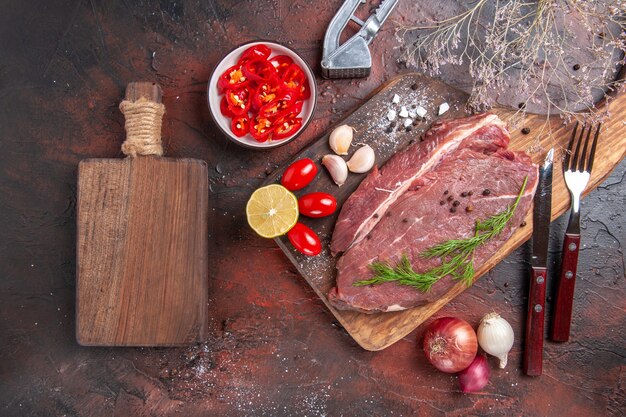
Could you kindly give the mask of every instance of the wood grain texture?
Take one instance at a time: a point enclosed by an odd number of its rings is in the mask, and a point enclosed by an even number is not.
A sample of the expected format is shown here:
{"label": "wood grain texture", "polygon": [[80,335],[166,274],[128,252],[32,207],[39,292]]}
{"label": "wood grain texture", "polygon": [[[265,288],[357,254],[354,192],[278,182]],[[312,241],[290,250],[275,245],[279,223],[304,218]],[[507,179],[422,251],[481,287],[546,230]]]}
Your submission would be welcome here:
{"label": "wood grain texture", "polygon": [[207,331],[207,203],[208,184],[206,162],[189,159],[175,159],[151,157],[140,157],[132,159],[97,159],[82,161],[79,166],[77,222],[77,339],[81,345],[147,346],[152,345],[183,345],[204,339]]}
{"label": "wood grain texture", "polygon": [[[208,267],[208,172],[206,162],[192,159],[174,159],[151,156],[139,156],[122,159],[90,159],[79,163],[77,206],[77,340],[81,345],[124,346],[160,346],[183,345],[205,339],[207,331]],[[149,82],[131,82],[126,89],[126,100],[133,102],[143,98],[158,103],[162,102],[162,90],[158,84]]]}
{"label": "wood grain texture", "polygon": [[[438,106],[444,102],[450,103],[450,110],[441,118],[454,118],[466,115],[465,106],[468,95],[441,82],[418,74],[407,74],[394,79],[379,89],[368,101],[337,125],[345,123],[354,127],[357,133],[355,142],[369,144],[376,150],[377,164],[382,165],[393,154],[421,136],[436,118]],[[467,288],[463,283],[457,283],[445,295],[422,306],[399,312],[370,315],[351,311],[340,311],[331,306],[327,298],[328,291],[335,283],[335,260],[326,248],[318,258],[307,258],[294,250],[286,237],[276,238],[277,243],[337,319],[362,348],[373,351],[384,349],[408,334]],[[573,124],[565,125],[559,117],[554,116],[548,119],[541,115],[527,115],[523,120],[514,110],[506,108],[496,108],[491,111],[509,123],[511,135],[510,149],[527,151],[536,163],[542,161],[547,151],[554,146],[556,152],[553,184],[552,215],[553,221],[569,207],[569,194],[566,189],[562,175],[561,161]],[[606,106],[611,116],[604,125],[597,151],[594,169],[585,193],[595,188],[623,158],[626,152],[626,126],[622,123],[626,110],[622,108],[626,98],[621,94]],[[391,133],[386,116],[394,94],[400,95],[400,104],[420,104],[428,110],[427,119],[412,127],[411,132],[395,127]],[[316,177],[313,183],[296,194],[317,191],[333,193],[340,206],[356,188],[365,175],[350,175],[346,183],[338,189],[334,184],[326,173]],[[528,239],[532,233],[532,211],[526,215],[527,226],[519,228],[497,254],[477,269],[475,280],[487,272]],[[271,183],[277,181],[285,167],[295,160],[308,157],[319,163],[322,156],[332,152],[327,143],[331,129],[272,175],[264,183]],[[337,217],[337,213],[329,218],[301,220],[319,234],[325,248],[329,245],[330,237]]]}

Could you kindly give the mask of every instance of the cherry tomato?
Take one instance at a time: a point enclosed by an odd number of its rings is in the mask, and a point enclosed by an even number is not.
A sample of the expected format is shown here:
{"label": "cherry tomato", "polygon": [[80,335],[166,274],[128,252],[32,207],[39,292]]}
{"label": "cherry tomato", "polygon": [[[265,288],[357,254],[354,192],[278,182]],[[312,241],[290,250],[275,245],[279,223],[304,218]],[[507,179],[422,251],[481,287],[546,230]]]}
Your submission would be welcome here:
{"label": "cherry tomato", "polygon": [[228,110],[234,115],[238,115],[247,114],[250,107],[250,94],[248,88],[245,86],[239,88],[227,90],[225,94],[227,106]]}
{"label": "cherry tomato", "polygon": [[335,212],[337,204],[336,199],[330,194],[322,192],[312,192],[314,193],[306,194],[298,199],[299,213],[309,217],[318,218],[327,216]]}
{"label": "cherry tomato", "polygon": [[283,55],[277,55],[270,59],[269,62],[273,65],[277,72],[280,77],[290,65],[293,64],[293,60],[289,56]]}
{"label": "cherry tomato", "polygon": [[264,142],[270,139],[272,134],[274,130],[274,126],[271,120],[260,116],[256,116],[250,123],[249,130],[254,139],[260,142]]}
{"label": "cherry tomato", "polygon": [[258,58],[245,61],[242,66],[242,70],[244,75],[251,81],[260,82],[267,80],[276,75],[276,71],[272,65],[265,59]]}
{"label": "cherry tomato", "polygon": [[242,137],[246,135],[249,131],[250,125],[250,118],[245,114],[240,116],[235,116],[232,120],[231,127],[231,131],[238,137]]}
{"label": "cherry tomato", "polygon": [[306,158],[295,161],[287,167],[282,176],[281,180],[281,184],[291,191],[302,189],[312,181],[316,175],[318,171],[316,164],[310,158]]}
{"label": "cherry tomato", "polygon": [[310,90],[309,86],[308,81],[305,74],[300,67],[296,64],[292,64],[284,72],[281,77],[287,88],[294,91],[298,93],[300,98],[305,99],[310,98]]}
{"label": "cherry tomato", "polygon": [[307,256],[315,256],[321,253],[321,243],[319,238],[312,229],[299,222],[286,234],[292,244],[298,251]]}
{"label": "cherry tomato", "polygon": [[293,135],[299,130],[302,125],[302,118],[296,117],[296,114],[290,114],[286,116],[279,119],[275,124],[274,136],[273,137],[277,140],[284,139]]}
{"label": "cherry tomato", "polygon": [[256,45],[252,46],[245,50],[242,54],[238,64],[242,64],[246,61],[252,59],[266,59],[271,55],[271,50],[268,46],[261,44]]}
{"label": "cherry tomato", "polygon": [[247,79],[242,70],[241,65],[236,65],[227,69],[220,77],[218,81],[218,89],[221,91],[231,88],[239,87],[246,84],[248,80]]}

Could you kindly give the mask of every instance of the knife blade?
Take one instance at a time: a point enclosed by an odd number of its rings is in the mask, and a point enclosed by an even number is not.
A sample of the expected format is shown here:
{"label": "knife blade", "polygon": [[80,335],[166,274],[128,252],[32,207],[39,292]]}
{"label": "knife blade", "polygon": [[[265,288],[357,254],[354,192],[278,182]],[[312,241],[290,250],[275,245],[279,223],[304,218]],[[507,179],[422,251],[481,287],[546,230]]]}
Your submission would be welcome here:
{"label": "knife blade", "polygon": [[551,214],[552,180],[554,149],[550,149],[545,158],[544,162],[539,170],[539,181],[534,198],[533,223],[531,266],[531,275],[526,326],[526,332],[524,356],[524,372],[531,376],[538,376],[542,374],[543,339],[544,333],[544,317],[547,277],[547,258],[550,230]]}

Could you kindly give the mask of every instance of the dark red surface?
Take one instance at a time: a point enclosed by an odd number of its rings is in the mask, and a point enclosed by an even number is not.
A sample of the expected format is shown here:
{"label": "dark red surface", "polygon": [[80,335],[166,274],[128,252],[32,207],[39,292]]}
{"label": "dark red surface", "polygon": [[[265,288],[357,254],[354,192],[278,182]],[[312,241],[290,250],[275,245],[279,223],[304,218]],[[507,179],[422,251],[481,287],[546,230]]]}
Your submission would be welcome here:
{"label": "dark red surface", "polygon": [[531,267],[529,297],[527,309],[525,340],[523,355],[523,369],[525,374],[529,376],[538,376],[542,375],[543,357],[544,324],[545,322],[545,306],[547,279],[547,269],[544,267]]}
{"label": "dark red surface", "polygon": [[555,305],[552,319],[551,338],[554,341],[565,342],[569,340],[570,328],[572,316],[575,287],[580,241],[580,234],[565,234],[562,252],[561,270],[557,287]]}
{"label": "dark red surface", "polygon": [[[427,363],[419,343],[425,325],[383,352],[365,352],[341,329],[272,241],[258,238],[246,227],[244,202],[266,175],[354,108],[382,82],[407,69],[398,66],[393,27],[427,18],[441,18],[461,9],[453,2],[402,2],[371,45],[375,64],[368,80],[319,81],[318,107],[314,120],[301,137],[286,146],[267,152],[247,150],[230,143],[211,122],[206,103],[206,83],[213,65],[236,44],[253,39],[275,39],[297,49],[318,72],[324,30],[341,1],[144,2],[51,0],[6,2],[0,14],[0,350],[0,416],[137,416],[141,415],[224,416],[466,416],[620,415],[626,407],[626,307],[623,248],[626,243],[624,228],[625,162],[582,205],[583,245],[581,249],[570,342],[564,344],[545,341],[543,375],[537,379],[524,376],[521,367],[528,274],[527,249],[523,247],[442,310],[438,316],[457,315],[477,326],[483,314],[496,310],[511,322],[517,336],[506,370],[497,370],[497,360],[490,358],[492,380],[479,394],[461,394],[456,376],[440,373]],[[87,348],[76,345],[74,328],[76,167],[84,158],[121,156],[120,146],[124,136],[122,116],[117,107],[127,82],[142,79],[158,81],[164,88],[166,153],[170,156],[204,158],[210,166],[210,330],[208,342],[180,349]],[[549,269],[556,272],[565,225],[562,219],[553,225]],[[463,88],[469,84],[464,69],[447,68],[442,78]],[[548,288],[547,315],[550,311],[553,288]],[[511,94],[502,101],[515,101]]]}

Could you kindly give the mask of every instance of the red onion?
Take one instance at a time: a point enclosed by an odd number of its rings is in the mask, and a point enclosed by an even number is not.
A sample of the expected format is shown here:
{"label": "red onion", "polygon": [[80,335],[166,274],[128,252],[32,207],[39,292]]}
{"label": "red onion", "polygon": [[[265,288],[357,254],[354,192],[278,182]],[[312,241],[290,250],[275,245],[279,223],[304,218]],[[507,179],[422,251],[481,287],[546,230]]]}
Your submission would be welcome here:
{"label": "red onion", "polygon": [[466,393],[478,391],[486,386],[489,380],[490,371],[486,356],[481,354],[476,356],[472,363],[465,369],[458,373],[459,381],[462,391]]}
{"label": "red onion", "polygon": [[451,373],[456,373],[468,367],[472,362],[476,355],[478,346],[476,334],[470,324],[463,320],[451,317],[443,317],[432,322],[425,333],[423,347],[429,361],[438,369],[444,372]]}

